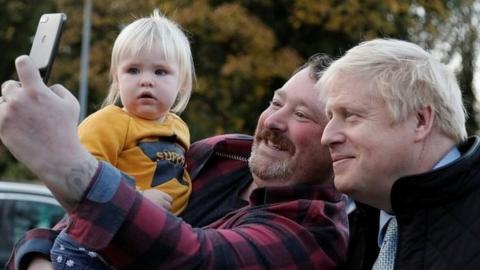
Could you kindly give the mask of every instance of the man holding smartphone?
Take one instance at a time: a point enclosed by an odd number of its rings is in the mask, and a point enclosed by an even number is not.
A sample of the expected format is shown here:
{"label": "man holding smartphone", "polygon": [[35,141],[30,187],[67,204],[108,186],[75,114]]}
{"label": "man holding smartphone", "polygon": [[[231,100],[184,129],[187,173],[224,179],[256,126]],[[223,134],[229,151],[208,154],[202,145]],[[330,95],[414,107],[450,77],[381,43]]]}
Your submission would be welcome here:
{"label": "man holding smartphone", "polygon": [[[283,87],[276,92],[271,104],[260,117],[253,145],[253,156],[250,160],[253,182],[238,195],[250,201],[250,205],[226,216],[205,228],[195,229],[181,220],[154,206],[124,183],[121,174],[107,164],[98,162],[80,145],[76,132],[76,125],[78,117],[78,103],[69,91],[58,85],[48,88],[43,83],[29,58],[22,56],[16,60],[17,72],[23,87],[11,80],[2,85],[5,103],[0,104],[0,138],[13,154],[42,179],[74,220],[70,225],[70,234],[87,247],[98,251],[116,268],[161,269],[239,269],[254,266],[269,269],[278,268],[301,269],[338,269],[344,264],[348,237],[343,197],[333,188],[331,161],[327,150],[317,142],[322,134],[325,122],[322,103],[316,101],[316,93],[313,87],[324,67],[323,62],[313,62],[294,75]],[[221,170],[208,175],[212,178]],[[8,266],[14,268],[14,261]]]}

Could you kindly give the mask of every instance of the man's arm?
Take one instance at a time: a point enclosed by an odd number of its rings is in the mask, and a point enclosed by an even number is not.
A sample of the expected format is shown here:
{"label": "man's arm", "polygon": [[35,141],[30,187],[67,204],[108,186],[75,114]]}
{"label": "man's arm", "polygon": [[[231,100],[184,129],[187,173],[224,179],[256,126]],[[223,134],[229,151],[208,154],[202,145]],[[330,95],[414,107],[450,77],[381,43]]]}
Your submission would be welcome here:
{"label": "man's arm", "polygon": [[98,162],[83,148],[78,139],[77,132],[77,125],[79,114],[79,106],[74,96],[66,89],[58,85],[48,88],[43,82],[38,71],[29,57],[20,55],[15,62],[20,83],[13,81],[8,81],[2,84],[2,97],[4,102],[0,103],[0,138],[4,144],[15,157],[24,164],[43,181],[66,210],[71,211],[77,204],[88,185],[98,166]]}
{"label": "man's arm", "polygon": [[[122,175],[114,168],[103,162],[98,173],[84,198],[71,215],[73,221],[67,232],[76,241],[88,249],[99,250],[103,257],[116,268],[143,269],[240,269],[254,266],[267,269],[334,269],[344,262],[346,251],[346,224],[340,224],[341,217],[338,213],[343,210],[341,202],[333,208],[316,207],[310,211],[317,211],[323,217],[317,219],[318,223],[302,224],[295,220],[298,216],[290,213],[296,213],[293,202],[289,212],[277,215],[276,210],[268,211],[260,209],[244,213],[239,212],[216,223],[214,228],[206,229],[196,229],[145,199],[122,180]],[[290,214],[296,218],[286,217]]]}

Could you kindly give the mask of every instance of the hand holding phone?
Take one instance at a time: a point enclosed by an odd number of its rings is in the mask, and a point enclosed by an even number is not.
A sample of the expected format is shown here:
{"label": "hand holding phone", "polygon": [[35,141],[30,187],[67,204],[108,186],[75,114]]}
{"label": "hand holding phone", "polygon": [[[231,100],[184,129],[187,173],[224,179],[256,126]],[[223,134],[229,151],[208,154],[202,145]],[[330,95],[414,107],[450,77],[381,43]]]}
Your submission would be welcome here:
{"label": "hand holding phone", "polygon": [[50,73],[58,47],[64,24],[66,20],[66,15],[63,13],[51,13],[49,14],[43,14],[40,19],[35,35],[31,49],[30,54],[29,54],[35,64],[38,68],[45,84],[47,84]]}

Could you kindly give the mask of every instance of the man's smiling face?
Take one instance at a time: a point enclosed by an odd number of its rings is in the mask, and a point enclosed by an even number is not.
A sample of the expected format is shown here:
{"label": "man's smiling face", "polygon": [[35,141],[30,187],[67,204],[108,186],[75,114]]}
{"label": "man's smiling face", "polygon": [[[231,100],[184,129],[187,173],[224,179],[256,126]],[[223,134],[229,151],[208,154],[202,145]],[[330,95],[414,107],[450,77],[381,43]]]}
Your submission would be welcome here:
{"label": "man's smiling face", "polygon": [[249,164],[258,186],[278,186],[309,182],[319,183],[325,180],[330,180],[332,172],[330,156],[327,147],[320,145],[320,139],[327,120],[325,116],[323,107],[314,88],[315,80],[310,77],[309,67],[295,74],[281,89],[276,91],[270,105],[259,117]]}

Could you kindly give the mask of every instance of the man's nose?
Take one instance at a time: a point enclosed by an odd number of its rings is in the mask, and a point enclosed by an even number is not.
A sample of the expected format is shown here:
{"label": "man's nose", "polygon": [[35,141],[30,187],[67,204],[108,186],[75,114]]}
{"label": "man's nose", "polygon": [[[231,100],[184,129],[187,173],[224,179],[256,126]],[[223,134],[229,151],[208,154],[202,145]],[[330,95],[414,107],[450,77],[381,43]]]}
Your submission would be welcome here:
{"label": "man's nose", "polygon": [[287,121],[288,123],[288,115],[285,110],[282,108],[273,112],[269,115],[267,117],[265,120],[265,126],[271,129],[275,129],[281,131],[286,131],[288,126]]}
{"label": "man's nose", "polygon": [[321,142],[323,145],[330,146],[333,144],[341,142],[346,139],[342,132],[342,126],[340,122],[335,119],[337,118],[331,118],[327,123],[325,127],[322,135]]}

